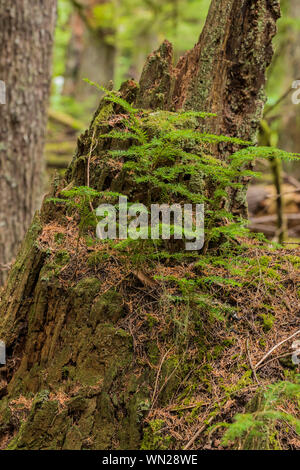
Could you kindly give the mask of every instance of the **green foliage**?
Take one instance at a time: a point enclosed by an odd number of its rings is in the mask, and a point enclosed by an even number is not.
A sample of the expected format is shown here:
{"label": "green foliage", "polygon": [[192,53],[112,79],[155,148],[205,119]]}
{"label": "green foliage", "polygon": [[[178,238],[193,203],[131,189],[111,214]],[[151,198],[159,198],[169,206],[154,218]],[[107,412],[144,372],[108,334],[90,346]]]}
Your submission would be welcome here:
{"label": "green foliage", "polygon": [[149,422],[149,426],[146,428],[141,446],[141,450],[151,450],[153,449],[166,450],[170,448],[170,444],[172,440],[172,436],[165,436],[162,432],[164,425],[164,421],[160,419],[156,419]]}
{"label": "green foliage", "polygon": [[[117,92],[107,90],[103,87],[86,79],[89,84],[95,86],[105,93],[104,99],[113,105],[122,108],[124,114],[118,115],[118,124],[105,134],[97,133],[98,125],[101,129],[105,123],[96,118],[94,122],[93,139],[112,139],[130,143],[125,149],[108,151],[108,157],[122,162],[122,170],[130,173],[136,188],[141,190],[141,193],[150,195],[149,204],[155,202],[171,204],[176,203],[205,204],[205,232],[206,248],[210,242],[221,244],[231,243],[242,236],[250,235],[246,226],[247,222],[232,214],[229,209],[228,189],[243,189],[242,178],[258,175],[249,170],[249,164],[257,158],[299,159],[298,155],[289,153],[275,148],[247,146],[249,143],[233,137],[212,135],[198,131],[199,121],[215,115],[210,113],[196,112],[168,112],[164,111],[150,112],[137,109],[120,97]],[[80,218],[80,235],[86,226],[95,226],[96,218],[92,205],[94,199],[112,201],[122,195],[111,191],[98,192],[91,188],[83,186],[62,192],[64,204],[78,211]],[[219,159],[211,155],[212,146],[220,143],[243,147],[228,158]],[[141,246],[139,240],[126,240],[117,244],[117,249],[126,249],[131,245]],[[180,228],[171,223],[171,235],[175,235]],[[208,278],[207,282],[217,282]],[[157,242],[153,241],[156,248]]]}
{"label": "green foliage", "polygon": [[78,103],[72,96],[67,96],[62,93],[62,80],[66,73],[66,64],[74,61],[72,53],[76,39],[72,36],[71,23],[71,16],[79,12],[84,17],[88,14],[88,21],[81,26],[85,28],[90,27],[97,34],[103,33],[103,39],[117,50],[114,81],[117,89],[125,79],[133,76],[136,80],[141,72],[146,57],[153,50],[166,38],[173,43],[176,59],[195,44],[205,20],[209,5],[209,0],[123,0],[119,2],[112,0],[94,2],[93,6],[89,2],[66,0],[58,0],[58,18],[55,36],[53,82],[52,89],[51,104],[54,109],[64,112],[85,122],[88,118],[88,111],[91,105],[90,101]]}
{"label": "green foliage", "polygon": [[109,43],[113,44],[115,39],[115,35],[113,33],[117,25],[116,5],[114,1],[106,1],[95,5],[93,8],[93,21],[95,29],[97,28],[101,29],[105,29],[112,32],[112,34],[106,34],[105,40]]}
{"label": "green foliage", "polygon": [[97,220],[95,213],[92,207],[92,203],[95,198],[102,196],[102,194],[91,188],[86,186],[79,187],[74,187],[68,190],[61,190],[61,197],[57,198],[48,198],[47,202],[51,202],[55,204],[61,204],[65,205],[67,209],[74,213],[74,210],[79,216],[79,236],[83,236],[85,229],[91,226],[96,226]]}
{"label": "green foliage", "polygon": [[274,427],[277,422],[287,423],[294,428],[296,433],[300,436],[300,420],[296,418],[291,414],[282,410],[279,406],[285,403],[287,399],[294,401],[299,407],[300,399],[300,374],[296,378],[296,383],[281,381],[270,386],[264,391],[262,391],[262,398],[255,411],[243,414],[236,415],[232,424],[222,423],[227,429],[223,437],[222,443],[226,446],[232,443],[237,443],[237,441],[242,441],[242,447],[251,445],[251,441],[258,439],[263,439],[269,442],[274,432]]}
{"label": "green foliage", "polygon": [[265,332],[266,332],[272,329],[273,326],[275,321],[275,317],[271,314],[270,313],[266,314],[265,315],[264,313],[260,315],[260,317],[262,320],[263,324],[263,328]]}
{"label": "green foliage", "polygon": [[[228,188],[233,188],[238,190],[243,188],[242,178],[259,175],[249,169],[249,164],[258,158],[266,159],[275,157],[281,159],[298,159],[299,155],[290,153],[274,148],[249,146],[249,143],[233,137],[214,135],[197,131],[199,120],[214,116],[210,113],[174,112],[159,111],[151,113],[135,109],[115,92],[106,90],[94,83],[90,82],[106,93],[105,100],[122,107],[125,113],[124,117],[117,127],[98,137],[102,139],[114,139],[130,142],[129,149],[109,151],[111,158],[124,161],[123,170],[127,170],[133,174],[136,185],[147,189],[150,194],[160,193],[160,202],[171,204],[175,202],[205,203],[206,227],[206,243],[233,240],[248,233],[245,221],[233,216],[228,209]],[[227,143],[235,146],[244,147],[225,160],[218,159],[210,154],[211,146],[219,143]],[[199,180],[195,188],[193,182]],[[173,234],[177,228],[173,226]]]}

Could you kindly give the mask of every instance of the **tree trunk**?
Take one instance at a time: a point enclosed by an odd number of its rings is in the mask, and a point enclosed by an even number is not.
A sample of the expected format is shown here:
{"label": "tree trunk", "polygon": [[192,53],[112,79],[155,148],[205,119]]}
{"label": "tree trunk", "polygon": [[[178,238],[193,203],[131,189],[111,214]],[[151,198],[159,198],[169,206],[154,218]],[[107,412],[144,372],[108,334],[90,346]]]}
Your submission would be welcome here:
{"label": "tree trunk", "polygon": [[[171,46],[166,45],[155,54],[150,56],[142,74],[137,104],[148,108],[181,109],[217,113],[217,117],[204,122],[203,131],[230,136],[234,136],[247,141],[255,141],[265,101],[264,89],[266,69],[270,64],[273,52],[271,42],[276,30],[276,21],[280,15],[279,2],[270,0],[240,1],[222,0],[211,4],[205,26],[195,47],[181,58],[174,69],[172,65],[173,57]],[[231,193],[231,209],[233,213],[242,215],[247,219],[247,210],[246,195],[247,181],[244,181],[246,189]],[[231,153],[235,148],[222,145],[215,153],[226,155],[226,147]]]}
{"label": "tree trunk", "polygon": [[20,242],[23,238],[32,220],[33,214],[40,204],[43,187],[43,153],[48,101],[51,75],[51,56],[56,14],[56,0],[42,0],[38,2],[32,2],[28,0],[18,0],[11,2],[0,0],[0,40],[2,45],[0,55],[0,79],[6,83],[7,94],[6,99],[6,105],[0,105],[0,197],[1,201],[0,216],[0,286],[6,277],[7,265],[11,263],[17,252]]}
{"label": "tree trunk", "polygon": [[[112,25],[114,8],[112,2],[105,0],[89,0],[83,3],[76,2],[75,7],[77,11],[75,11],[72,20],[72,28],[73,32],[67,54],[67,65],[64,89],[64,94],[70,94],[79,101],[88,100],[91,102],[96,99],[97,93],[95,89],[87,85],[83,80],[85,78],[105,86],[114,79],[116,49],[114,39],[115,31]],[[111,18],[110,25],[106,24],[99,24],[99,20],[95,19],[94,9],[102,6],[110,10]]]}
{"label": "tree trunk", "polygon": [[[294,91],[291,87],[294,81],[300,80],[299,66],[300,58],[300,34],[298,25],[293,25],[288,27],[285,33],[285,38],[279,58],[282,63],[282,69],[278,71],[281,75],[281,81],[284,85],[283,92],[289,89],[291,90],[283,104],[280,110],[282,118],[279,135],[279,145],[288,151],[298,153],[300,148],[299,123],[299,105],[296,105],[292,102],[291,95]],[[300,15],[300,3],[296,0],[289,0],[286,7],[289,16],[294,19],[298,19]],[[300,178],[300,171],[297,163],[292,162],[287,166],[293,175]],[[274,73],[278,72],[275,68]]]}
{"label": "tree trunk", "polygon": [[[7,345],[7,363],[0,395],[4,396],[0,403],[0,438],[3,446],[14,436],[8,447],[14,449],[140,449],[143,432],[143,416],[156,405],[158,393],[160,404],[167,404],[186,374],[179,379],[174,373],[174,363],[168,358],[168,348],[160,361],[150,322],[161,322],[149,314],[138,339],[132,325],[133,317],[139,324],[138,314],[141,302],[147,304],[147,300],[154,296],[159,305],[165,305],[159,313],[163,319],[168,309],[162,293],[157,291],[155,282],[132,267],[129,273],[114,255],[109,260],[78,242],[74,245],[74,236],[79,230],[71,221],[67,227],[62,227],[63,213],[56,207],[45,203],[33,223],[13,268],[1,304],[0,337]],[[279,10],[277,2],[265,0],[247,1],[213,0],[205,28],[195,48],[183,57],[175,69],[172,65],[172,46],[166,42],[148,58],[138,88],[134,82],[128,81],[120,90],[124,98],[144,108],[161,109],[177,109],[181,108],[219,112],[215,124],[209,123],[208,130],[253,140],[263,103],[264,72],[271,59],[271,43]],[[120,192],[126,191],[126,184],[115,166],[109,169],[102,166],[100,156],[104,155],[111,144],[105,140],[95,141],[94,126],[79,138],[77,152],[64,180],[54,185],[53,195],[58,194],[63,187],[87,185],[87,172],[90,186],[99,190],[105,188]],[[34,397],[33,403],[29,401],[21,429],[12,407],[8,407],[14,398],[29,397]],[[102,101],[93,121],[98,120],[97,130],[102,133],[110,117],[107,101]],[[141,340],[149,357],[138,356]],[[90,250],[94,264],[89,264],[86,258]],[[207,326],[204,337],[212,334]],[[137,289],[140,293],[138,298],[134,295]]]}

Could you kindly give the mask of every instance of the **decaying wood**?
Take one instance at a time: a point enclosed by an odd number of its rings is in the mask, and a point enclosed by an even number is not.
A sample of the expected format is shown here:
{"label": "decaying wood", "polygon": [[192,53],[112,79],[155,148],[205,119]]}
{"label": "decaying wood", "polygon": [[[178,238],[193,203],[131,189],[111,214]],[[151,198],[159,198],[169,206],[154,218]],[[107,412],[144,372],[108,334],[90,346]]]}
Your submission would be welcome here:
{"label": "decaying wood", "polygon": [[165,41],[158,51],[151,54],[148,58],[142,74],[137,104],[154,109],[160,107],[167,109],[189,109],[216,113],[218,117],[209,123],[209,131],[239,137],[248,141],[255,138],[264,102],[265,71],[272,59],[272,40],[276,32],[276,21],[280,15],[279,2],[268,0],[243,1],[230,0],[212,1],[205,26],[195,47],[184,55],[173,68],[173,54],[171,44]]}
{"label": "decaying wood", "polygon": [[[175,67],[172,66],[173,59],[172,48],[167,41],[155,52],[148,57],[141,78],[137,104],[154,109],[182,109],[217,113],[217,117],[203,123],[203,131],[237,137],[254,143],[265,101],[264,91],[266,70],[272,59],[272,40],[276,32],[276,21],[280,15],[279,2],[270,0],[222,0],[212,1],[205,26],[195,47],[184,55]],[[247,215],[245,191],[235,191],[230,194],[232,212]],[[220,158],[224,158],[227,146],[221,145],[216,152]],[[244,180],[245,187],[249,180]],[[235,149],[230,146],[229,152]]]}
{"label": "decaying wood", "polygon": [[[128,278],[109,279],[107,291],[102,287],[106,280],[88,276],[85,271],[75,286],[66,276],[63,283],[53,274],[52,250],[43,249],[43,236],[49,243],[49,230],[55,233],[62,215],[57,207],[43,204],[41,214],[37,214],[9,277],[0,305],[0,336],[6,342],[8,353],[7,379],[8,383],[6,399],[31,392],[36,397],[30,416],[19,431],[18,425],[12,426],[10,415],[3,422],[2,433],[8,440],[14,432],[13,447],[19,449],[83,449],[140,449],[144,413],[159,389],[159,376],[165,364],[163,359],[157,377],[146,361],[140,369],[135,353],[134,340],[130,330],[120,327],[129,317],[127,309],[135,309],[128,302],[123,281]],[[238,136],[244,139],[253,139],[263,104],[264,73],[272,55],[271,42],[279,12],[278,2],[266,0],[213,0],[205,27],[196,46],[181,59],[175,68],[172,63],[172,47],[167,41],[148,58],[141,78],[139,91],[136,84],[130,81],[121,88],[122,97],[144,108],[163,109],[190,109],[218,112],[216,120],[207,121],[206,131]],[[90,154],[94,131],[92,126],[79,139],[76,154],[64,180],[56,185],[52,194],[56,196],[63,187],[86,185],[88,160],[90,164],[89,179],[90,187],[100,190],[104,188],[126,193],[123,180],[103,166],[99,158],[95,164],[93,158],[107,152],[109,144],[102,139],[97,144],[94,155]],[[49,398],[49,390],[59,391],[63,387],[69,393],[65,406],[60,412],[57,397]],[[149,289],[155,289],[154,281],[138,270],[132,277]],[[235,194],[232,208],[237,212],[243,212],[245,201]],[[202,426],[185,447],[191,447],[203,430]],[[93,119],[92,125],[107,104],[102,102]],[[121,267],[117,262],[113,272],[119,272]],[[114,283],[119,287],[115,290],[110,288]],[[1,399],[0,407],[6,405]],[[106,265],[100,261],[101,269]],[[69,278],[74,279],[72,270]]]}

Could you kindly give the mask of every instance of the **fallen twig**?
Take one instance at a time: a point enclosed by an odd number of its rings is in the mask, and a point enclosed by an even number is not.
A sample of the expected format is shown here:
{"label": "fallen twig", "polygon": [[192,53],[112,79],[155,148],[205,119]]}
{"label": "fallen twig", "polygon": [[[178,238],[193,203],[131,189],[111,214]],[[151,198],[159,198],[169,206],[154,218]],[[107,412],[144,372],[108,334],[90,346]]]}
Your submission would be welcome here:
{"label": "fallen twig", "polygon": [[275,357],[270,359],[265,363],[260,365],[259,368],[263,367],[275,360],[278,359],[285,358],[283,357],[291,356],[292,354],[292,352],[288,352],[290,353],[283,354],[279,356],[275,356]]}
{"label": "fallen twig", "polygon": [[206,423],[201,426],[201,427],[190,440],[184,448],[183,450],[188,450],[200,435],[204,430],[211,422],[214,418],[214,416],[211,416]]}
{"label": "fallen twig", "polygon": [[289,340],[296,336],[300,334],[300,330],[298,330],[292,335],[287,338],[279,343],[269,350],[267,354],[265,354],[265,355],[254,367],[255,370],[263,363],[265,359],[271,355],[273,351],[277,349],[280,346]]}
{"label": "fallen twig", "polygon": [[161,360],[159,365],[158,370],[156,377],[155,385],[152,397],[152,403],[150,411],[151,412],[156,401],[156,397],[158,386],[159,378],[162,367],[163,364],[167,356],[170,352],[172,349],[171,347],[164,355]]}
{"label": "fallen twig", "polygon": [[251,369],[254,377],[258,385],[260,385],[260,383],[257,377],[256,371],[254,367],[253,366],[252,360],[250,355],[249,346],[249,339],[247,339],[246,344],[247,353],[250,366]]}

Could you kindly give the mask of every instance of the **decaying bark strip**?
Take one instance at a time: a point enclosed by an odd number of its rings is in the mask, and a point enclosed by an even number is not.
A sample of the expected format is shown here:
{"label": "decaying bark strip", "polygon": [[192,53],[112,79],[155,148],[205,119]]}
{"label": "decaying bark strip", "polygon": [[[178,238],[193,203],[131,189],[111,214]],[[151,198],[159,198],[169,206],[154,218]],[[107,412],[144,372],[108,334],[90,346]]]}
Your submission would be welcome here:
{"label": "decaying bark strip", "polygon": [[[273,55],[272,40],[276,32],[276,22],[280,15],[280,6],[277,0],[222,0],[212,1],[205,26],[196,45],[181,58],[176,66],[173,66],[173,54],[171,44],[165,41],[160,48],[149,56],[145,65],[140,82],[140,89],[137,100],[137,105],[154,109],[160,108],[170,110],[181,109],[216,113],[218,117],[207,120],[203,125],[203,130],[211,133],[237,137],[244,140],[254,142],[265,101],[264,91],[266,70],[270,63]],[[231,212],[247,216],[245,192],[238,191],[231,194]],[[218,146],[220,158],[227,154],[226,149],[233,151],[233,146]]]}

